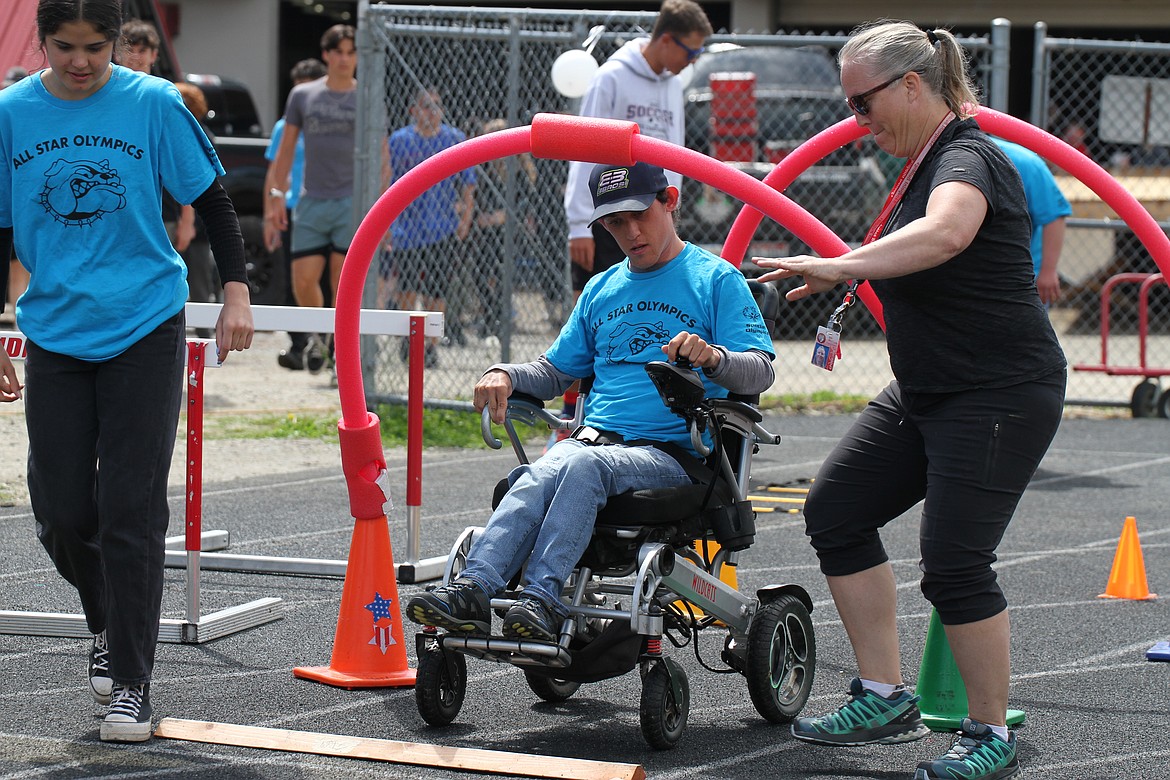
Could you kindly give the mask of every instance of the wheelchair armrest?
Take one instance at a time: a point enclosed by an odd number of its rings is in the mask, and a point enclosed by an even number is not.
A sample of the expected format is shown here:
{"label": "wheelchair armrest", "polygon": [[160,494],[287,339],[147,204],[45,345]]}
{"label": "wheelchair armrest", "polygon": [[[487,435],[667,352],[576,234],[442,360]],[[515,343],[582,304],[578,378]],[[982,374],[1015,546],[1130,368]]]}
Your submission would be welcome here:
{"label": "wheelchair armrest", "polygon": [[729,396],[728,398],[722,399],[712,399],[712,405],[716,410],[724,413],[737,414],[754,423],[762,421],[763,417],[761,413],[753,406],[737,397]]}
{"label": "wheelchair armrest", "polygon": [[[561,418],[544,408],[544,402],[534,396],[522,393],[515,392],[509,397],[504,426],[511,439],[514,448],[519,446],[519,441],[512,421],[519,421],[533,427],[540,421],[554,428],[561,426]],[[493,449],[500,449],[503,443],[492,434],[490,410],[485,406],[481,413],[481,433],[486,444]]]}
{"label": "wheelchair armrest", "polygon": [[754,435],[757,441],[761,443],[775,445],[781,443],[781,436],[767,431],[762,425],[763,415],[754,405],[744,402],[734,395],[724,399],[715,399],[711,401],[712,406],[716,413],[724,417],[724,425],[730,424],[740,435],[747,437],[749,433]]}

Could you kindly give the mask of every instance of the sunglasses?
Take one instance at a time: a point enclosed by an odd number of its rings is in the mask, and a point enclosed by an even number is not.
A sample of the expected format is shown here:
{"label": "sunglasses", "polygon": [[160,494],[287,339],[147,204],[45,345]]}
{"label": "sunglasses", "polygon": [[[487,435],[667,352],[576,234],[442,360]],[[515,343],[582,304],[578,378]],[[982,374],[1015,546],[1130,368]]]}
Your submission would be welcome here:
{"label": "sunglasses", "polygon": [[701,46],[697,48],[692,48],[681,42],[677,37],[672,34],[669,38],[673,41],[687,53],[688,62],[693,62],[705,51],[705,47]]}
{"label": "sunglasses", "polygon": [[867,116],[870,110],[868,103],[869,98],[904,78],[906,74],[904,73],[889,80],[873,88],[859,94],[846,98],[846,102],[849,108],[859,116]]}

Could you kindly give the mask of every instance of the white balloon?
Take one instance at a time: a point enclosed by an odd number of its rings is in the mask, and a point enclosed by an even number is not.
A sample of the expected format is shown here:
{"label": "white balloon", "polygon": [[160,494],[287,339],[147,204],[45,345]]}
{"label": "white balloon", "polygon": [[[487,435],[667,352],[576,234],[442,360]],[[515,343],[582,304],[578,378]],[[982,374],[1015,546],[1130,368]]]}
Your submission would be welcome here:
{"label": "white balloon", "polygon": [[599,66],[597,62],[592,55],[581,49],[571,49],[558,56],[551,67],[551,77],[554,88],[561,94],[569,98],[578,98],[584,95],[589,83]]}

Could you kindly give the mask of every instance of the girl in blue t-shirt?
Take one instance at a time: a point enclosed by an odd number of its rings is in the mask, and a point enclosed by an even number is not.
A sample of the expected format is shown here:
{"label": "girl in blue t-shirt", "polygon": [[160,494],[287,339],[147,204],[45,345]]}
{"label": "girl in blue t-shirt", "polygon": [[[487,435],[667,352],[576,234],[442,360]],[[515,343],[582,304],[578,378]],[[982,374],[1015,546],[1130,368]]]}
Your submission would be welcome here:
{"label": "girl in blue t-shirt", "polygon": [[[30,273],[29,287],[16,304],[17,320],[28,341],[25,411],[29,438],[28,484],[39,537],[61,575],[77,589],[93,639],[88,672],[93,699],[110,705],[99,730],[104,741],[144,741],[152,735],[149,688],[159,624],[168,511],[166,488],[181,401],[185,334],[186,269],[169,241],[161,217],[162,188],[202,216],[223,281],[225,303],[215,329],[218,355],[250,347],[253,331],[241,233],[232,205],[217,178],[224,172],[212,147],[171,83],[112,64],[123,18],[120,0],[38,0],[37,33],[48,67],[0,93],[0,257],[8,257],[12,245]],[[20,399],[22,387],[7,355],[0,351],[0,401]]]}

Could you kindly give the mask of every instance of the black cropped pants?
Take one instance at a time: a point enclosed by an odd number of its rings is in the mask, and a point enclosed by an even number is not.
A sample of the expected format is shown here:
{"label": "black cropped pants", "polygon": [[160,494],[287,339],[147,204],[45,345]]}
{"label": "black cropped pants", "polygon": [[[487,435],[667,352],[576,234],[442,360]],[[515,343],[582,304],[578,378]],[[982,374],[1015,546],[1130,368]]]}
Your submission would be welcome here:
{"label": "black cropped pants", "polygon": [[1066,378],[1063,369],[1041,379],[1008,387],[941,394],[908,394],[894,381],[870,403],[820,468],[805,504],[806,530],[826,576],[847,576],[888,561],[878,530],[922,501],[920,544],[923,595],[935,606],[943,624],[966,624],[994,616],[1007,607],[992,567],[995,553],[1022,494],[1053,439],[1062,415]]}

